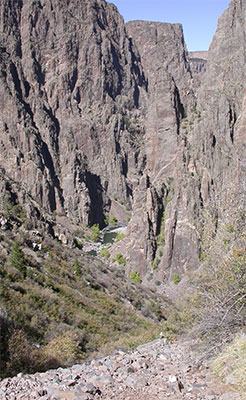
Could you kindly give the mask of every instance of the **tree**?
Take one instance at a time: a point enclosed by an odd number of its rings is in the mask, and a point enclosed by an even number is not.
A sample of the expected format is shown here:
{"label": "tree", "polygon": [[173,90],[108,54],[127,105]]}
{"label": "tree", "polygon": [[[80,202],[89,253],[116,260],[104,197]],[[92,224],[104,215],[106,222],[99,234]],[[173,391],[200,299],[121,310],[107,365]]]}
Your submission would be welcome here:
{"label": "tree", "polygon": [[12,267],[13,267],[19,270],[23,275],[24,276],[26,276],[26,271],[24,254],[20,247],[18,242],[16,241],[14,241],[13,245],[12,250],[9,257],[9,261]]}
{"label": "tree", "polygon": [[73,271],[76,276],[80,277],[81,275],[81,268],[79,264],[78,259],[75,259],[73,266]]}
{"label": "tree", "polygon": [[90,238],[92,241],[97,242],[99,240],[100,234],[100,229],[98,224],[94,224],[91,228],[91,233],[92,231]]}

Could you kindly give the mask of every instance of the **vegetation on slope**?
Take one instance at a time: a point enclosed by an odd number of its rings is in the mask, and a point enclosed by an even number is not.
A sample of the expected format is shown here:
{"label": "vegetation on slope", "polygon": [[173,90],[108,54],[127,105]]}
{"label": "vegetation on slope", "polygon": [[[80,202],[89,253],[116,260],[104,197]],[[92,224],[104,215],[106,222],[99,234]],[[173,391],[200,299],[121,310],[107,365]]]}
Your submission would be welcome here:
{"label": "vegetation on slope", "polygon": [[214,371],[222,378],[230,371],[235,382],[235,387],[245,393],[245,386],[241,375],[245,361],[245,336],[244,332],[246,323],[246,220],[244,196],[231,190],[227,194],[227,201],[220,199],[218,204],[214,203],[214,208],[206,211],[204,216],[203,235],[201,246],[201,267],[189,275],[187,281],[187,289],[177,303],[166,322],[166,328],[170,335],[176,335],[182,331],[200,340],[200,349],[205,357],[213,355],[215,359],[213,366]]}
{"label": "vegetation on slope", "polygon": [[[204,216],[203,237],[201,245],[201,265],[199,269],[191,273],[188,278],[188,285],[189,289],[182,300],[182,306],[178,307],[179,320],[182,326],[182,320],[189,321],[189,329],[191,328],[202,337],[210,340],[219,345],[229,338],[233,332],[244,325],[246,321],[246,262],[245,209],[242,200],[236,200],[240,197],[231,193],[229,200],[230,207],[229,210],[226,204],[215,205],[213,210],[208,210]],[[220,213],[219,217],[214,210],[216,206]]]}
{"label": "vegetation on slope", "polygon": [[128,349],[157,337],[161,329],[159,322],[164,317],[154,293],[143,288],[138,289],[138,284],[125,275],[124,265],[104,263],[104,258],[93,257],[85,254],[79,249],[66,246],[46,234],[30,228],[24,211],[17,216],[14,210],[16,199],[12,202],[8,199],[8,207],[0,213],[0,218],[5,224],[0,236],[0,350],[1,356],[0,377],[15,375],[19,372],[33,372],[61,366],[67,366],[99,353],[106,353],[120,347]]}

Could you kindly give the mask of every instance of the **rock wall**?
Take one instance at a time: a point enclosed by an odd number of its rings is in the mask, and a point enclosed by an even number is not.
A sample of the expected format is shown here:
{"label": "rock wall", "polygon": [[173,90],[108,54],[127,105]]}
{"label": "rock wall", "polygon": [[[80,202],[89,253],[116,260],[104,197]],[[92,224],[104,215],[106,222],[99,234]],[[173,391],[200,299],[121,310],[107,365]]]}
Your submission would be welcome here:
{"label": "rock wall", "polygon": [[116,7],[103,1],[77,2],[61,3],[57,1],[34,1],[25,2],[3,1],[0,6],[1,56],[1,125],[0,129],[1,143],[1,166],[7,175],[25,185],[29,191],[47,210],[63,213],[81,223],[99,223],[103,226],[104,214],[110,210],[110,198],[114,195],[127,202],[130,196],[132,183],[128,176],[129,169],[137,170],[141,157],[135,157],[135,147],[129,127],[132,120],[136,121],[139,136],[143,135],[143,128],[139,119],[140,92],[145,91],[146,83],[138,55],[126,34],[122,17],[118,14]]}
{"label": "rock wall", "polygon": [[[175,250],[173,241],[175,234],[178,204],[180,200],[180,182],[179,167],[182,162],[182,150],[183,146],[180,131],[181,123],[187,113],[195,106],[195,99],[190,68],[187,59],[188,54],[184,41],[182,26],[178,24],[159,23],[139,21],[134,21],[126,24],[127,32],[134,40],[139,51],[145,75],[148,81],[148,110],[146,116],[146,130],[145,139],[146,169],[140,183],[135,192],[133,207],[133,216],[129,228],[129,236],[130,240],[126,246],[126,253],[129,259],[129,265],[135,266],[144,275],[152,264],[160,264],[162,258],[162,270],[166,279],[170,269]],[[158,256],[158,252],[165,255]]]}

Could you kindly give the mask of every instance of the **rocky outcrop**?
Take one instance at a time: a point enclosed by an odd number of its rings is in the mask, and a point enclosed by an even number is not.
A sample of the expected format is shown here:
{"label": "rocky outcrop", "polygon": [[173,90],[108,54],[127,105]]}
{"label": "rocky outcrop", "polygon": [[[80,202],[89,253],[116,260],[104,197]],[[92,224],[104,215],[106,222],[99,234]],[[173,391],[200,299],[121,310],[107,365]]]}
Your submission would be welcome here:
{"label": "rocky outcrop", "polygon": [[208,52],[206,51],[198,51],[196,52],[189,52],[189,61],[192,73],[195,76],[199,76],[200,78],[202,74],[206,71],[206,67],[208,55]]}

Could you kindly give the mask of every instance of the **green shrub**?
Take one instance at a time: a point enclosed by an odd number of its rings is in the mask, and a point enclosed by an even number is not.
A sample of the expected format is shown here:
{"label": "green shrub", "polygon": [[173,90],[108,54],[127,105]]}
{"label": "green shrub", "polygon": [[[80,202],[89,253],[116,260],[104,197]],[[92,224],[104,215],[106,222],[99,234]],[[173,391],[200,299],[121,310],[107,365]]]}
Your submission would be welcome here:
{"label": "green shrub", "polygon": [[164,233],[165,219],[165,210],[164,210],[162,215],[160,225],[160,229],[159,233],[157,237],[157,246],[164,245],[165,243]]}
{"label": "green shrub", "polygon": [[153,269],[157,269],[158,268],[159,260],[157,256],[156,256],[153,261],[152,263]]}
{"label": "green shrub", "polygon": [[56,360],[61,365],[68,365],[82,358],[84,354],[81,351],[80,339],[78,335],[74,332],[70,331],[71,332],[63,332],[46,345],[44,349],[44,353],[45,353],[47,358],[52,358]]}
{"label": "green shrub", "polygon": [[99,226],[98,224],[94,224],[91,228],[91,232],[92,232],[90,236],[90,240],[95,241],[93,242],[97,242],[99,239],[100,235],[100,231]]}
{"label": "green shrub", "polygon": [[205,253],[203,252],[200,253],[200,257],[199,257],[201,262],[205,261],[206,257]]}
{"label": "green shrub", "polygon": [[104,216],[104,224],[107,226],[109,223],[109,216],[110,215],[106,214]]}
{"label": "green shrub", "polygon": [[20,204],[17,204],[13,206],[11,212],[12,215],[17,217],[21,219],[25,219],[26,218],[26,214],[23,208]]}
{"label": "green shrub", "polygon": [[159,249],[159,256],[162,257],[163,255],[163,249]]}
{"label": "green shrub", "polygon": [[109,220],[110,224],[115,225],[116,225],[118,221],[117,220],[115,216],[110,216]]}
{"label": "green shrub", "polygon": [[234,232],[234,226],[231,224],[229,224],[226,226],[227,232],[232,233]]}
{"label": "green shrub", "polygon": [[120,253],[116,254],[115,258],[112,258],[111,260],[113,263],[117,261],[119,265],[124,265],[125,267],[126,263],[126,260],[124,256]]}
{"label": "green shrub", "polygon": [[14,241],[13,245],[12,250],[9,257],[9,262],[11,266],[17,269],[21,272],[23,276],[26,276],[26,271],[24,254],[19,245],[17,241]]}
{"label": "green shrub", "polygon": [[74,275],[75,275],[79,277],[80,277],[82,273],[81,268],[79,264],[78,259],[75,259],[73,266],[73,271]]}
{"label": "green shrub", "polygon": [[106,247],[102,247],[100,253],[100,255],[106,259],[109,259],[110,257],[110,255],[109,251]]}
{"label": "green shrub", "polygon": [[174,284],[177,284],[175,285],[179,284],[180,280],[181,282],[181,278],[178,273],[174,273],[173,276],[173,280]]}
{"label": "green shrub", "polygon": [[135,270],[131,272],[130,275],[130,279],[131,279],[138,283],[141,283],[142,281],[140,277],[138,272]]}
{"label": "green shrub", "polygon": [[117,242],[123,239],[126,235],[122,233],[118,233],[115,238],[115,242]]}

